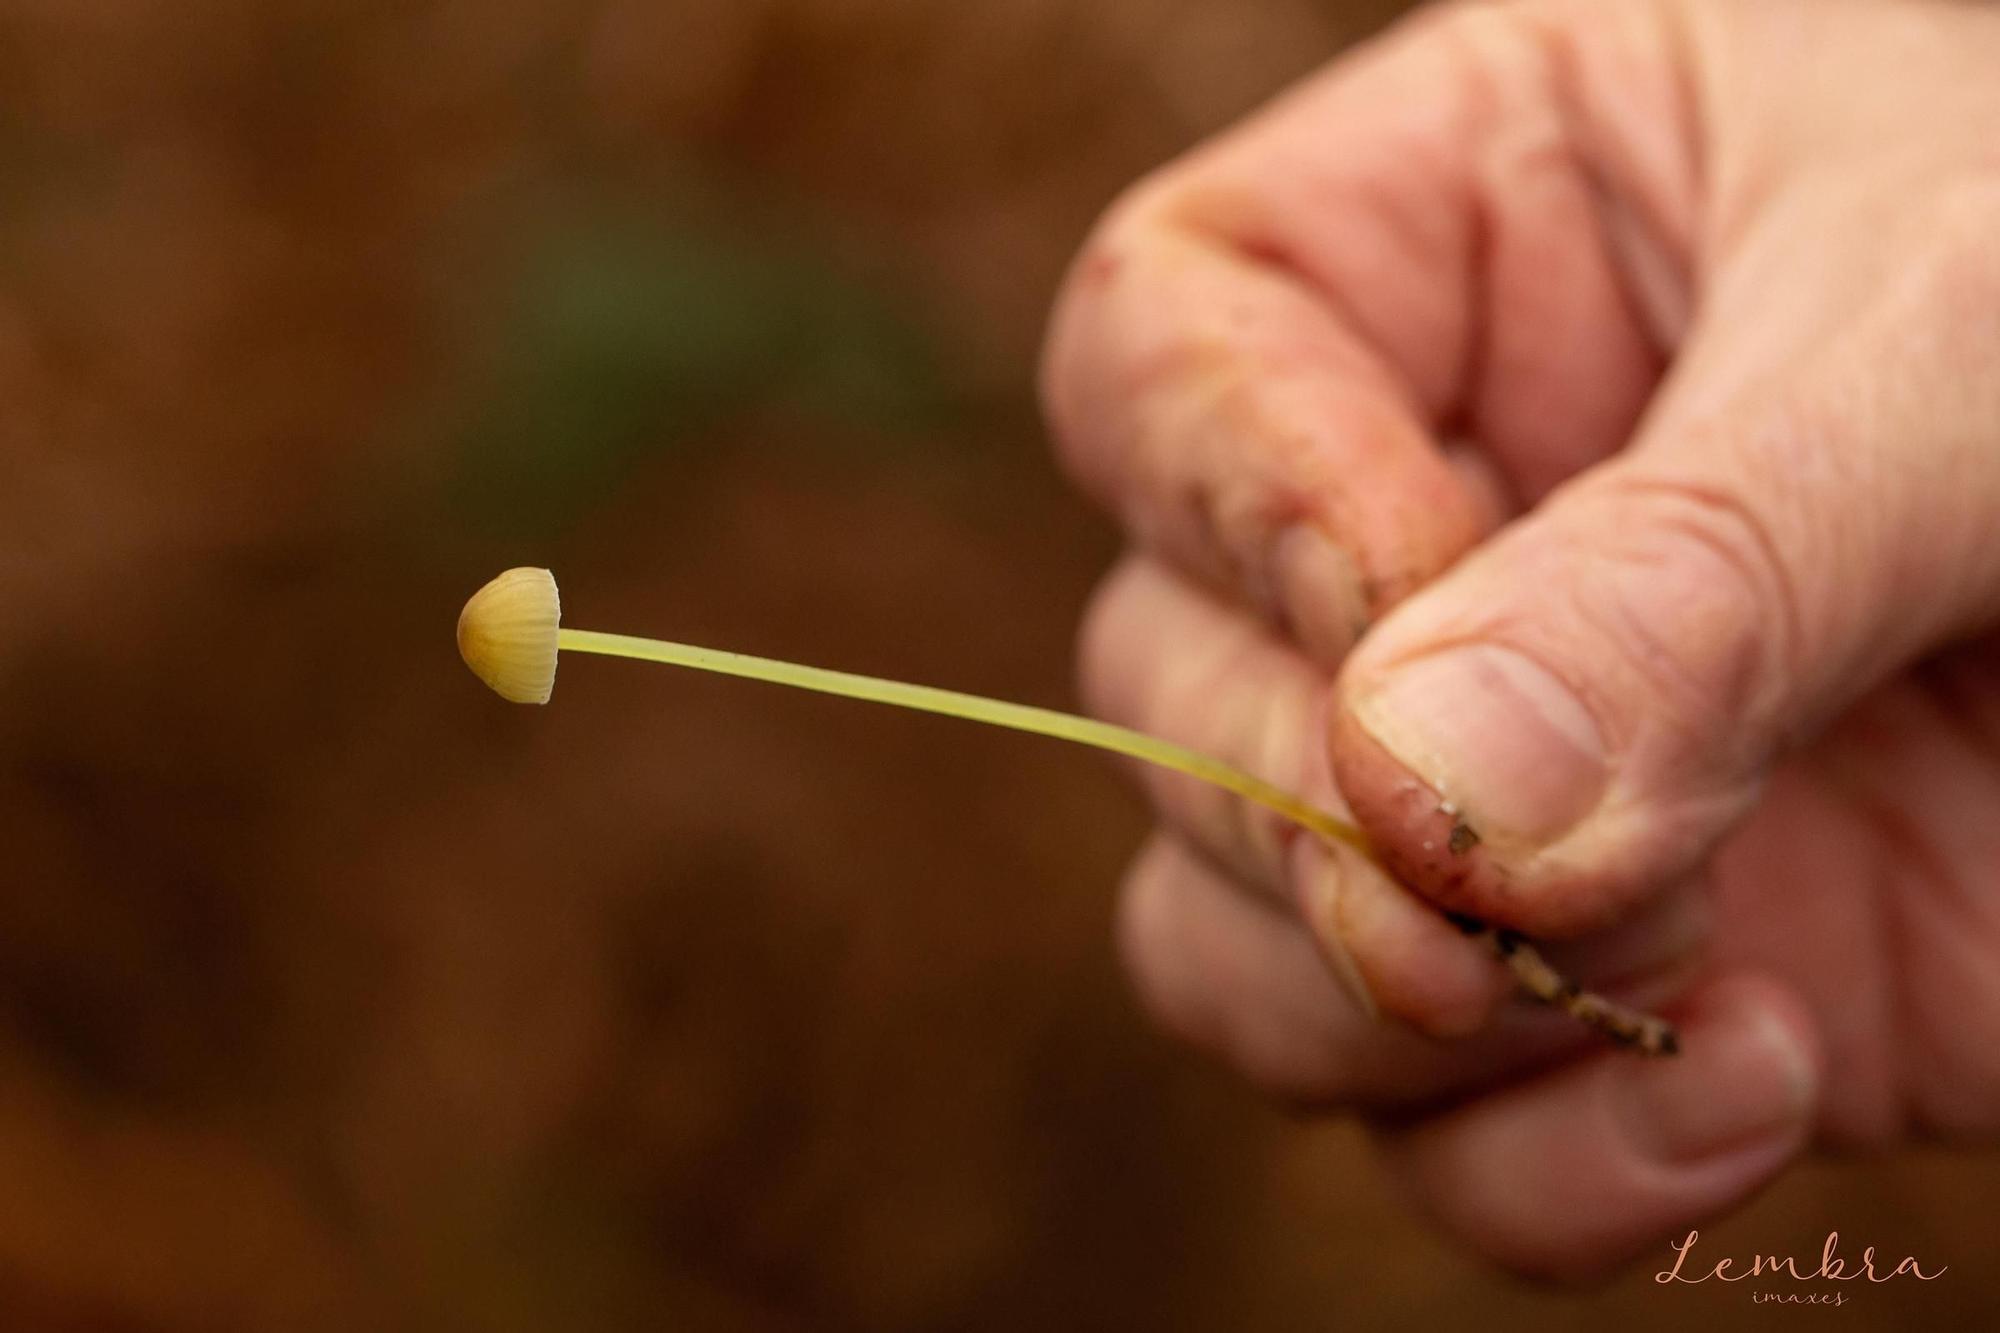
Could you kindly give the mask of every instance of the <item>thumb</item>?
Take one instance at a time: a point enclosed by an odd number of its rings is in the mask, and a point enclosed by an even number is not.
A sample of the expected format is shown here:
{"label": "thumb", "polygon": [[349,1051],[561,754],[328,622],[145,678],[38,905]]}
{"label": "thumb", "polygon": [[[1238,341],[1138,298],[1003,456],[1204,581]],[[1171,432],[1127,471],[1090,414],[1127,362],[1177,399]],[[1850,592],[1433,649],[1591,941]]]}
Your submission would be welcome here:
{"label": "thumb", "polygon": [[1993,617],[2000,598],[2000,451],[1992,446],[2000,409],[1990,375],[1968,383],[1876,361],[1874,379],[1822,379],[1781,401],[1737,402],[1695,421],[1666,411],[1630,450],[1580,475],[1389,615],[1362,643],[1343,670],[1330,738],[1338,783],[1394,872],[1445,906],[1552,936],[1600,926],[1641,895],[1690,871],[1752,802],[1773,756],[1903,663]]}

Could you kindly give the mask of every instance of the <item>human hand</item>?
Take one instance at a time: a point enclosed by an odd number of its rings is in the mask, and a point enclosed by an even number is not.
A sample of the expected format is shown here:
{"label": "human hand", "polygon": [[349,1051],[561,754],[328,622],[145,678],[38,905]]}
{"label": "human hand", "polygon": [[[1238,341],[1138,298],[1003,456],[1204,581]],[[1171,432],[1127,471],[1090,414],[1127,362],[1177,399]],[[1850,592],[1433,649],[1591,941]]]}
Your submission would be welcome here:
{"label": "human hand", "polygon": [[[1213,753],[1359,818],[1416,900],[1359,855],[1293,837],[1257,812],[1173,775],[1146,775],[1162,826],[1124,885],[1120,943],[1154,1018],[1288,1100],[1369,1114],[1389,1166],[1444,1228],[1509,1267],[1554,1276],[1602,1270],[1745,1198],[1811,1141],[1863,1145],[2000,1128],[2000,86],[2000,11],[1938,3],[1523,0],[1425,12],[1136,188],[1111,211],[1071,273],[1047,346],[1043,394],[1069,470],[1124,523],[1134,550],[1094,603],[1082,644],[1085,693],[1098,712]],[[1434,910],[1441,906],[1563,942],[1551,952],[1585,982],[1677,1017],[1685,1054],[1654,1062],[1606,1048],[1552,1014],[1511,1005],[1505,972]]]}

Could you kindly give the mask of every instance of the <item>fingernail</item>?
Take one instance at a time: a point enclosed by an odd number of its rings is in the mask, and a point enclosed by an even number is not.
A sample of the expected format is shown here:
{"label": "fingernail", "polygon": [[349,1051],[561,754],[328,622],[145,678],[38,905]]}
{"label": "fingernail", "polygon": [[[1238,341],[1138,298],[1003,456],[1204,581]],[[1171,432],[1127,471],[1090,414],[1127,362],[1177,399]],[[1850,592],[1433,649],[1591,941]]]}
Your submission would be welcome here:
{"label": "fingernail", "polygon": [[1370,1020],[1378,1018],[1378,1007],[1343,938],[1340,920],[1340,899],[1343,875],[1335,854],[1305,836],[1294,842],[1290,869],[1299,909],[1323,959],[1337,980]]}
{"label": "fingernail", "polygon": [[1285,530],[1274,541],[1271,555],[1273,584],[1286,625],[1308,655],[1323,663],[1336,664],[1345,656],[1367,625],[1367,611],[1359,570],[1349,553],[1317,527],[1303,521]]}
{"label": "fingernail", "polygon": [[1658,1160],[1685,1163],[1708,1158],[1800,1127],[1816,1096],[1816,1076],[1811,1060],[1788,1028],[1769,1014],[1760,1011],[1737,1022],[1708,1025],[1686,1035],[1682,1055],[1634,1067],[1622,1084],[1625,1118],[1636,1143]]}
{"label": "fingernail", "polygon": [[1599,801],[1607,780],[1605,748],[1596,723],[1574,694],[1544,667],[1514,650],[1485,643],[1451,648],[1401,665],[1352,708],[1356,719],[1394,757],[1460,809],[1483,835],[1504,831],[1540,844],[1548,843],[1582,819]]}

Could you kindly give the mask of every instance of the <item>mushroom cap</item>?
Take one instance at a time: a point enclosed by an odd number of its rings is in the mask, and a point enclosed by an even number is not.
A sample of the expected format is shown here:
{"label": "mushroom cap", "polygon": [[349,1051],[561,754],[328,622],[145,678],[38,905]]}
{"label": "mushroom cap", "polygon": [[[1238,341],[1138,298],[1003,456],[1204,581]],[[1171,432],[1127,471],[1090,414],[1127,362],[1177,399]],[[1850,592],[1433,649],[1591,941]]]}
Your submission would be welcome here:
{"label": "mushroom cap", "polygon": [[558,656],[560,602],[555,579],[547,568],[519,567],[503,572],[476,592],[467,602],[457,622],[457,642],[461,656],[472,672],[502,697],[516,703],[545,704],[551,697]]}

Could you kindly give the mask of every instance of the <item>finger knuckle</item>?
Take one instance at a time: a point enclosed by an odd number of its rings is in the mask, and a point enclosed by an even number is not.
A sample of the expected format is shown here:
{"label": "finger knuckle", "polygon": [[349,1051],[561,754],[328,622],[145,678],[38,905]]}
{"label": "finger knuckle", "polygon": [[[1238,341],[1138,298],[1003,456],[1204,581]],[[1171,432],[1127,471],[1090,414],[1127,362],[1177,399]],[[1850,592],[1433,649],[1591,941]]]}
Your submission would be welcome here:
{"label": "finger knuckle", "polygon": [[1617,657],[1665,707],[1666,714],[1710,739],[1760,729],[1741,725],[1771,719],[1799,674],[1798,647],[1806,612],[1791,550],[1797,544],[1760,505],[1726,482],[1655,475],[1632,477],[1596,498],[1615,512],[1593,516],[1594,543],[1583,555],[1582,601],[1584,617]]}

